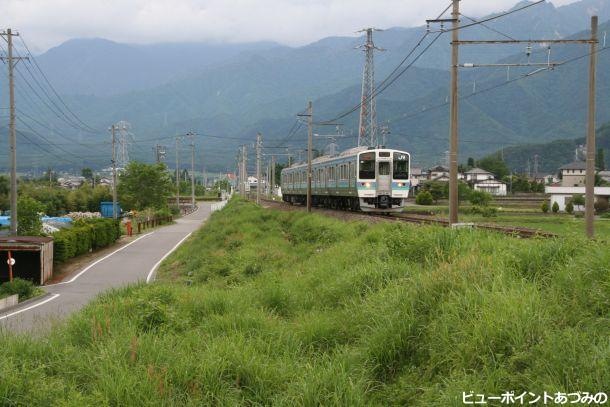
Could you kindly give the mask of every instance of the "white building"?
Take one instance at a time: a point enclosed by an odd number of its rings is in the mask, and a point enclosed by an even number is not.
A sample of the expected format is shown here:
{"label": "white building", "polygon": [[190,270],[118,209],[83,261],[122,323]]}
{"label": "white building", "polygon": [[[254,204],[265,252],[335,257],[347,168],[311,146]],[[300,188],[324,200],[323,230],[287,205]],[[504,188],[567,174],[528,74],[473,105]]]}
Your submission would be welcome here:
{"label": "white building", "polygon": [[497,196],[507,196],[507,186],[505,182],[493,179],[493,176],[491,179],[487,179],[473,183],[473,190],[478,191],[486,192],[492,195]]}
{"label": "white building", "polygon": [[[574,186],[569,187],[563,186],[549,186],[545,188],[546,194],[550,195],[550,207],[552,208],[553,204],[557,203],[561,212],[565,211],[566,204],[572,199],[574,195],[585,195],[585,186],[574,187]],[[610,187],[594,187],[594,193],[596,201],[603,200],[608,201],[610,197]]]}
{"label": "white building", "polygon": [[579,187],[585,185],[586,171],[586,163],[583,161],[576,161],[569,164],[560,167],[561,181],[561,186],[566,187]]}
{"label": "white building", "polygon": [[449,168],[439,165],[432,168],[430,168],[428,175],[428,179],[433,180],[434,180],[440,177],[445,177],[449,178]]}
{"label": "white building", "polygon": [[494,179],[494,175],[487,171],[480,168],[473,168],[465,173],[466,182],[472,183],[476,183],[481,181],[492,180]]}

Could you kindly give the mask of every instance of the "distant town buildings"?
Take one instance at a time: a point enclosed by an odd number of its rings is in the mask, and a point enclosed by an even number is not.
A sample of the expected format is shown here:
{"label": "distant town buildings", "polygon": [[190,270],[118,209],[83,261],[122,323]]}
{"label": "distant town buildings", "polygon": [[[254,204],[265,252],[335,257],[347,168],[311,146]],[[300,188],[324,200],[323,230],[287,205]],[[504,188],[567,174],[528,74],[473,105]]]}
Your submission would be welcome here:
{"label": "distant town buildings", "polygon": [[[549,197],[551,208],[556,202],[561,212],[565,211],[567,203],[571,201],[575,195],[585,195],[586,163],[583,161],[575,161],[559,168],[561,181],[548,185],[544,190]],[[594,189],[595,202],[605,201],[607,204],[610,197],[610,187],[604,186],[596,186]],[[602,171],[597,174],[604,180],[604,175],[610,181],[610,171]]]}

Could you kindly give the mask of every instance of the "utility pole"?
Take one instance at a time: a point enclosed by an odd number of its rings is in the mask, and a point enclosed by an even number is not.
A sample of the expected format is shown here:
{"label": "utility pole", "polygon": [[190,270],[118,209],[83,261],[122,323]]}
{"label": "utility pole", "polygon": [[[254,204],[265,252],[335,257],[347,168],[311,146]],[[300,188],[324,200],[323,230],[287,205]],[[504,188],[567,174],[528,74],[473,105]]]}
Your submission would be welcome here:
{"label": "utility pole", "polygon": [[591,19],[591,47],[589,75],[589,97],[588,120],[587,145],[586,168],[585,199],[585,213],[586,233],[588,238],[594,238],[595,234],[594,223],[594,202],[595,172],[595,165],[596,141],[595,137],[596,105],[596,77],[598,30],[598,17],[594,15]]}
{"label": "utility pole", "polygon": [[[4,32],[0,33],[1,36],[6,37],[8,46],[7,55],[9,86],[9,139],[11,162],[10,189],[10,208],[11,212],[10,221],[10,236],[17,236],[17,218],[18,214],[17,199],[18,192],[17,187],[17,167],[16,144],[16,127],[15,105],[14,82],[14,69],[16,65],[20,60],[29,58],[13,57],[13,36],[18,36],[18,33],[13,33],[11,29],[8,29]],[[0,59],[5,60],[5,57]]]}
{"label": "utility pole", "polygon": [[242,186],[242,187],[244,191],[243,196],[246,196],[246,192],[248,192],[246,186],[248,182],[248,146],[244,144],[244,145],[241,150],[241,171],[243,179]]}
{"label": "utility pole", "polygon": [[112,191],[113,201],[113,219],[118,219],[117,208],[117,182],[116,159],[116,144],[115,125],[111,125],[112,147],[112,159],[113,187]]}
{"label": "utility pole", "polygon": [[176,152],[176,204],[180,209],[180,188],[179,159],[180,137],[181,136],[176,136],[175,144]]}
{"label": "utility pole", "polygon": [[191,206],[194,211],[195,205],[195,177],[194,172],[195,168],[194,164],[195,150],[194,136],[197,134],[190,132],[186,135],[190,137],[191,141],[190,148],[191,146]]}
{"label": "utility pole", "polygon": [[276,171],[275,156],[276,155],[272,155],[271,160],[271,195],[273,198],[274,193],[276,176],[275,171]]}
{"label": "utility pole", "polygon": [[459,47],[458,43],[459,39],[459,0],[453,0],[452,9],[452,44],[451,89],[450,118],[450,146],[449,205],[450,224],[454,224],[458,223],[458,206],[459,202],[458,191],[458,99],[458,81]]}
{"label": "utility pole", "polygon": [[256,199],[256,203],[260,205],[260,199],[261,183],[262,185],[261,178],[261,149],[262,137],[261,133],[257,133],[256,148],[256,160],[257,182]]}
{"label": "utility pole", "polygon": [[308,103],[307,113],[297,115],[300,117],[307,117],[308,123],[308,137],[307,160],[307,212],[311,212],[312,200],[312,161],[313,139],[313,105],[310,100]]}

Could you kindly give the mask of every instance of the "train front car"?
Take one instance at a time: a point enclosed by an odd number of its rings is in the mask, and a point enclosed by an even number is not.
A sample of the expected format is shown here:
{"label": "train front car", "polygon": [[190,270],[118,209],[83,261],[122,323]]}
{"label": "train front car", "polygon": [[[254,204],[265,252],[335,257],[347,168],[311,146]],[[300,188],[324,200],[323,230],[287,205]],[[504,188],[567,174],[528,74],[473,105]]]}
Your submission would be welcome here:
{"label": "train front car", "polygon": [[387,149],[371,149],[358,154],[357,188],[360,210],[364,212],[400,212],[405,205],[411,186],[409,178],[410,172],[410,155],[402,151]]}

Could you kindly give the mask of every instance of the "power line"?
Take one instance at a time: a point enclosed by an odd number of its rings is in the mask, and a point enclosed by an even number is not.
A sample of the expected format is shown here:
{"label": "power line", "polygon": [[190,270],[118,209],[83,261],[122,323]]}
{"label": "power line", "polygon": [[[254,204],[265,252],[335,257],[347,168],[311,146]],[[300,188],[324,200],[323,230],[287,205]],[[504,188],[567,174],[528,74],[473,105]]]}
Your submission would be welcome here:
{"label": "power line", "polygon": [[19,37],[26,50],[29,56],[47,84],[52,91],[66,109],[76,120],[86,127],[94,131],[97,130],[87,124],[78,117],[69,107],[53,86],[42,69],[41,69],[34,56],[30,51],[22,36]]}

